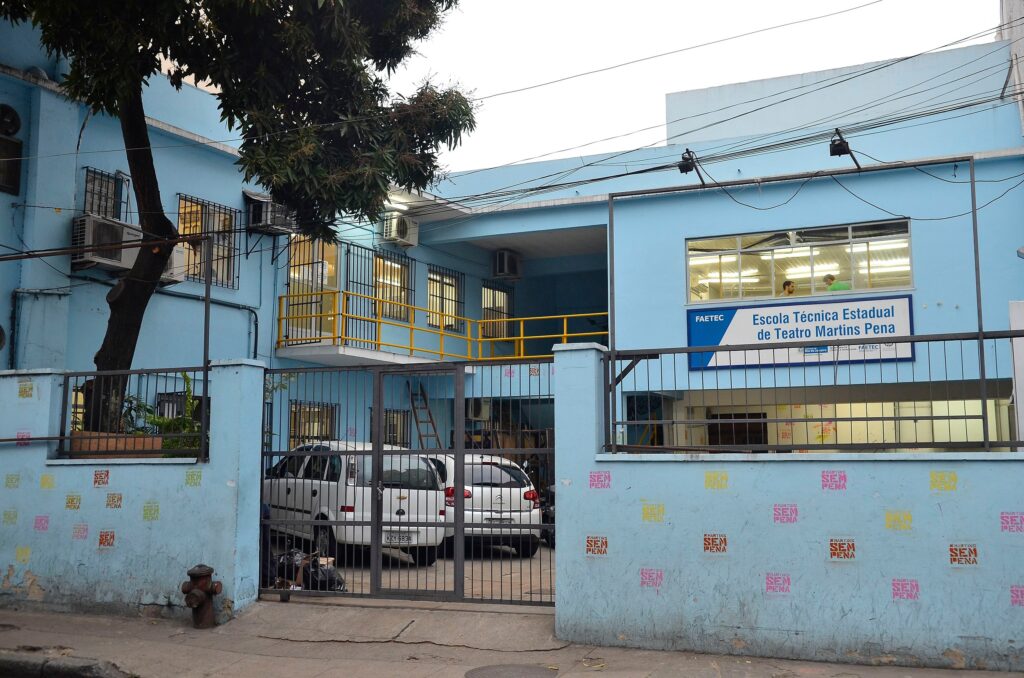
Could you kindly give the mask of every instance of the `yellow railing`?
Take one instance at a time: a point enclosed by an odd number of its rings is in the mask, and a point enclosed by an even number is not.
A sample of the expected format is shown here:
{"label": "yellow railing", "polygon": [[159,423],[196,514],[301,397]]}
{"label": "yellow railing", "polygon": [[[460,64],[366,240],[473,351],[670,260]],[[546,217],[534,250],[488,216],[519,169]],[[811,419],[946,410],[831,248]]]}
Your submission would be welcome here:
{"label": "yellow railing", "polygon": [[[585,338],[605,337],[608,331],[570,331],[570,320],[606,318],[606,312],[486,319],[473,319],[416,306],[404,302],[347,291],[320,291],[279,296],[277,331],[277,347],[328,342],[332,344],[406,353],[410,355],[425,354],[439,359],[486,360],[551,357],[550,345]],[[536,354],[529,342],[544,341],[545,351]],[[402,339],[397,339],[398,332],[385,332],[386,328],[400,328]],[[402,343],[407,331],[407,343]]]}

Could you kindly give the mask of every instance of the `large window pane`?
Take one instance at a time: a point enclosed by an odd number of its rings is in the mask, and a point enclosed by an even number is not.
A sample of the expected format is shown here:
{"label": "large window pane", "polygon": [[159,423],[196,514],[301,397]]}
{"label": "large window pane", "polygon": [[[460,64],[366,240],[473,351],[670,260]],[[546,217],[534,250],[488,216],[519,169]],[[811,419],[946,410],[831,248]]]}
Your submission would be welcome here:
{"label": "large window pane", "polygon": [[762,258],[762,254],[742,254],[740,260],[740,284],[743,298],[773,297],[772,270],[771,259]]}
{"label": "large window pane", "polygon": [[904,287],[910,285],[910,256],[909,241],[905,239],[894,239],[874,242],[857,242],[850,247],[855,269],[857,287],[866,289],[892,287]]}
{"label": "large window pane", "polygon": [[812,279],[814,292],[820,293],[853,290],[853,280],[848,244],[816,247],[812,257],[813,275]]}
{"label": "large window pane", "polygon": [[704,255],[691,257],[689,261],[690,294],[692,300],[710,300],[730,298],[735,298],[739,296],[739,278],[738,253],[718,255]]}
{"label": "large window pane", "polygon": [[[781,248],[766,253],[762,253],[761,256],[771,260],[773,264],[775,278],[776,294],[780,296],[805,296],[812,293],[812,282],[811,259],[812,253],[817,253],[817,248],[805,246]],[[784,286],[787,281],[792,283],[793,291],[792,295],[787,295]]]}

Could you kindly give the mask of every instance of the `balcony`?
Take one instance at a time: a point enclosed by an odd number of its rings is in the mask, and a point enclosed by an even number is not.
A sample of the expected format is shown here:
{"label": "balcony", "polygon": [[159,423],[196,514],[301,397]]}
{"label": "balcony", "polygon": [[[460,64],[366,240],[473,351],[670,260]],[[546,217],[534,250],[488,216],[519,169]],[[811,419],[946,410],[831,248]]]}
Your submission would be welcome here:
{"label": "balcony", "polygon": [[602,341],[607,335],[607,312],[482,319],[468,318],[393,300],[346,291],[320,291],[279,296],[276,351],[278,357],[330,365],[406,364],[426,363],[446,360],[483,361],[551,358],[553,345],[578,341]]}

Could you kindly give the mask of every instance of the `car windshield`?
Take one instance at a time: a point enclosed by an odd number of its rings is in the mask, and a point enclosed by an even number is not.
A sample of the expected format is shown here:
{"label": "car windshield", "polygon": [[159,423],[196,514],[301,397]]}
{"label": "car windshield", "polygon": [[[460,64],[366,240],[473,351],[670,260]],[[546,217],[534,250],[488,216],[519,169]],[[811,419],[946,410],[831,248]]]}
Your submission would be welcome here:
{"label": "car windshield", "polygon": [[519,488],[528,487],[530,483],[526,475],[519,467],[506,464],[486,463],[471,463],[466,465],[466,484],[474,486]]}

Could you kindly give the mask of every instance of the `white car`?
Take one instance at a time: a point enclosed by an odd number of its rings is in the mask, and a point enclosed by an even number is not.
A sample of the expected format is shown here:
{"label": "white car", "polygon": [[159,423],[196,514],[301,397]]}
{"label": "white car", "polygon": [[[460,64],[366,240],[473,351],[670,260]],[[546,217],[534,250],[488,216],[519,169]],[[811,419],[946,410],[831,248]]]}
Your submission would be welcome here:
{"label": "white car", "polygon": [[[486,545],[507,545],[516,549],[520,557],[533,557],[539,549],[542,525],[540,497],[525,471],[517,464],[500,456],[465,452],[464,502],[465,538]],[[449,509],[455,505],[455,456],[448,454],[436,454],[425,457],[434,464],[444,485],[445,500]],[[454,537],[454,512],[450,511],[445,520],[450,525],[445,534],[446,538]],[[536,526],[536,529],[521,529],[524,527]]]}
{"label": "white car", "polygon": [[[406,551],[418,565],[428,566],[434,563],[445,534],[444,524],[446,507],[443,486],[434,466],[422,456],[410,453],[404,448],[384,445],[383,470],[380,487],[372,477],[372,447],[370,443],[338,441],[323,441],[298,447],[268,470],[264,479],[263,500],[270,508],[270,519],[295,521],[273,526],[276,531],[311,540],[316,551],[327,554],[335,553],[338,545],[347,546],[349,551],[372,545],[371,504],[375,490],[381,493],[383,529],[382,542],[384,547]],[[343,524],[313,526],[313,520],[339,521]],[[363,524],[347,526],[345,520]]]}

